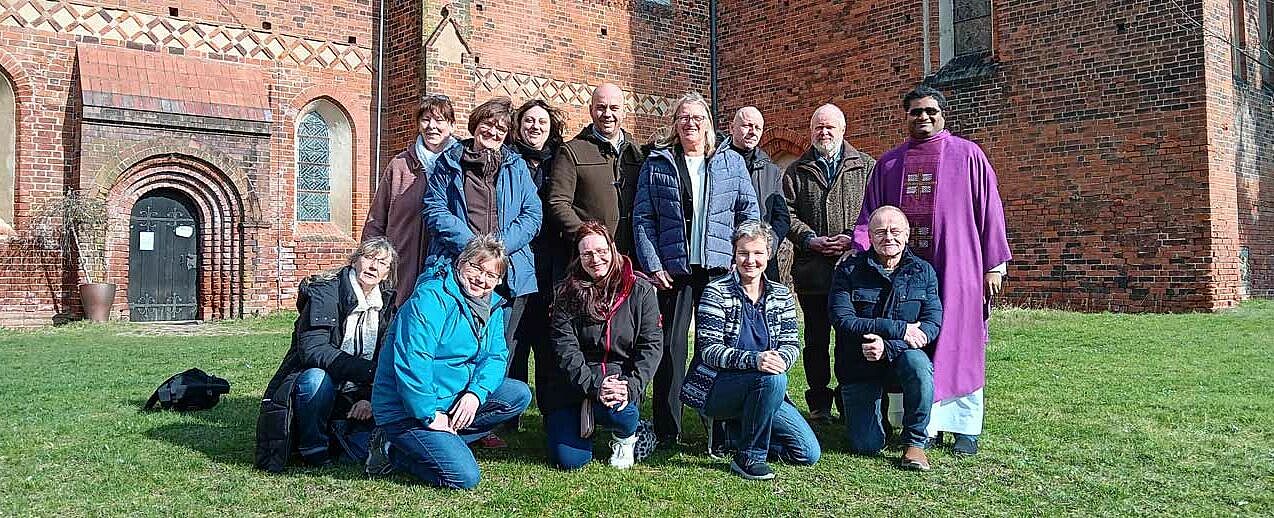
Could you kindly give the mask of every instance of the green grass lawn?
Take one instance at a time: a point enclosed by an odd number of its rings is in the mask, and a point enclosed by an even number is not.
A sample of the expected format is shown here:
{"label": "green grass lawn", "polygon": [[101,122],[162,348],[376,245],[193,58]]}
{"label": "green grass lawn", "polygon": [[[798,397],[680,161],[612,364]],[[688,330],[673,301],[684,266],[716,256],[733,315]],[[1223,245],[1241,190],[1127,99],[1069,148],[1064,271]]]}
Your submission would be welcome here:
{"label": "green grass lawn", "polygon": [[[748,483],[730,474],[724,464],[702,455],[704,435],[688,413],[690,452],[661,454],[625,473],[596,462],[580,472],[564,473],[547,467],[538,417],[523,420],[528,430],[508,436],[512,449],[478,454],[484,478],[476,492],[434,490],[400,476],[369,480],[355,467],[317,469],[293,468],[281,475],[266,475],[251,468],[259,396],[288,345],[290,315],[201,325],[190,335],[156,335],[139,326],[78,324],[40,331],[0,331],[0,515],[428,515],[432,516],[525,515],[889,515],[921,513],[943,515],[1274,515],[1274,352],[1274,302],[1256,301],[1220,315],[1092,315],[1040,310],[1005,310],[994,317],[989,355],[988,418],[980,456],[956,459],[947,451],[931,452],[934,471],[922,474],[895,469],[896,449],[879,459],[846,455],[840,426],[817,428],[826,453],[813,469],[776,465],[777,481]],[[137,411],[155,386],[173,373],[196,366],[231,380],[233,392],[214,410],[186,414]],[[793,370],[790,392],[799,402],[804,385],[800,367]]]}

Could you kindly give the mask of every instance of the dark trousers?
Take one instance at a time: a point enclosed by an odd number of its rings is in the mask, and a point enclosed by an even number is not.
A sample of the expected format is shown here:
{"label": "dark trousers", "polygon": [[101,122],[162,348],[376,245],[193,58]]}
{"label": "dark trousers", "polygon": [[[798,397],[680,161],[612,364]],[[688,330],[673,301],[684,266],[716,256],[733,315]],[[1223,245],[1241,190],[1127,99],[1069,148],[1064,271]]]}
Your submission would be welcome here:
{"label": "dark trousers", "polygon": [[682,424],[682,404],[680,400],[680,389],[684,379],[688,360],[688,335],[690,324],[705,287],[710,279],[725,272],[721,270],[709,270],[693,265],[690,276],[678,276],[673,278],[673,288],[659,292],[658,298],[663,327],[663,354],[653,380],[654,396],[652,400],[654,429],[657,436],[664,439],[680,436]]}
{"label": "dark trousers", "polygon": [[834,394],[830,386],[832,377],[830,345],[831,331],[827,294],[801,294],[797,296],[804,316],[804,335],[805,345],[803,351],[804,362],[803,366],[809,388],[805,393],[805,398],[810,411],[831,411]]}
{"label": "dark trousers", "polygon": [[[510,302],[505,315],[505,335],[509,358],[506,370],[507,377],[525,382],[527,377],[529,352],[529,344],[521,344],[521,336],[518,331],[528,306],[528,300],[535,294],[516,297]],[[516,374],[520,373],[521,377]]]}
{"label": "dark trousers", "polygon": [[[572,405],[552,412],[544,417],[550,463],[559,468],[569,470],[579,469],[588,464],[593,458],[593,438],[580,438],[580,412],[579,405]],[[639,410],[635,404],[627,404],[623,410],[617,411],[600,403],[595,401],[593,405],[595,429],[611,429],[615,438],[628,438],[635,434],[639,424]]]}

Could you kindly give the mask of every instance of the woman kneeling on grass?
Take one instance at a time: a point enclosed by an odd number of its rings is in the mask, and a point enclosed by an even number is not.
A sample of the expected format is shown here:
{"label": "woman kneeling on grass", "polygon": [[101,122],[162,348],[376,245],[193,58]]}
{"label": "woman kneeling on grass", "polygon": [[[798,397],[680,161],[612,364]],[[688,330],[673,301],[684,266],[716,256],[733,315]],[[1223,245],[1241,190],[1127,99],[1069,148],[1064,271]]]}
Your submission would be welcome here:
{"label": "woman kneeling on grass", "polygon": [[394,314],[393,279],[387,279],[395,269],[396,255],[392,244],[383,237],[365,240],[350,256],[347,266],[306,277],[299,287],[297,304],[299,312],[289,350],[267,388],[258,422],[256,467],[273,472],[281,471],[294,449],[310,466],[326,466],[334,459],[344,459],[362,463],[367,459],[369,435],[372,427],[370,398],[375,366],[374,358],[382,337]]}
{"label": "woman kneeling on grass", "polygon": [[747,221],[739,225],[733,236],[733,273],[708,283],[697,311],[696,356],[682,392],[683,400],[709,418],[727,420],[728,440],[737,449],[730,468],[745,479],[768,480],[776,477],[766,462],[770,454],[790,464],[813,465],[821,455],[821,447],[807,422],[786,396],[787,374],[799,355],[796,306],[792,292],[779,282],[764,277],[775,238],[768,224],[758,221]]}
{"label": "woman kneeling on grass", "polygon": [[644,391],[658,365],[662,351],[662,333],[655,289],[648,280],[634,272],[631,260],[618,252],[606,226],[597,222],[586,222],[577,233],[577,256],[568,269],[566,278],[557,285],[550,338],[556,365],[547,376],[537,376],[537,396],[545,421],[550,461],[562,469],[579,469],[591,461],[593,423],[612,430],[610,465],[625,470],[634,464],[640,406]]}
{"label": "woman kneeling on grass", "polygon": [[[380,356],[373,394],[373,414],[388,444],[388,460],[392,466],[434,486],[470,489],[479,484],[480,470],[468,444],[482,438],[498,425],[520,415],[528,407],[531,396],[526,383],[505,378],[508,355],[504,331],[504,308],[493,291],[506,271],[508,257],[501,242],[487,235],[476,236],[464,247],[454,264],[438,264],[432,272],[427,272],[391,326]],[[386,451],[374,439],[367,470],[376,475],[387,471],[378,456]]]}

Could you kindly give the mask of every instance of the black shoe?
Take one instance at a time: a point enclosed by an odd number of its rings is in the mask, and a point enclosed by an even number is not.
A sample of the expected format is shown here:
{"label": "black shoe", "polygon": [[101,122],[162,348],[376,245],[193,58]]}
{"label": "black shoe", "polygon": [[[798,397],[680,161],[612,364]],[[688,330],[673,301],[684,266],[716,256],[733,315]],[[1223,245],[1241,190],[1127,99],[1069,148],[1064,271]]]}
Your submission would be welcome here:
{"label": "black shoe", "polygon": [[735,455],[730,467],[733,472],[748,480],[770,480],[776,478],[775,474],[765,461],[752,461],[744,455],[740,453]]}
{"label": "black shoe", "polygon": [[953,452],[958,455],[970,456],[978,454],[978,435],[954,434],[955,438],[955,442],[953,448]]}
{"label": "black shoe", "polygon": [[808,421],[812,423],[827,424],[834,422],[835,418],[830,408],[825,409],[813,409],[810,411]]}
{"label": "black shoe", "polygon": [[365,465],[365,474],[372,476],[383,476],[389,474],[393,469],[389,456],[389,445],[386,433],[384,432],[383,428],[377,427],[372,431],[369,443],[369,455]]}
{"label": "black shoe", "polygon": [[662,435],[656,437],[656,450],[662,450],[667,449],[674,450],[678,450],[684,445],[680,440],[678,435]]}
{"label": "black shoe", "polygon": [[318,468],[328,467],[334,464],[327,450],[321,450],[307,455],[305,454],[301,455],[302,461],[308,466]]}

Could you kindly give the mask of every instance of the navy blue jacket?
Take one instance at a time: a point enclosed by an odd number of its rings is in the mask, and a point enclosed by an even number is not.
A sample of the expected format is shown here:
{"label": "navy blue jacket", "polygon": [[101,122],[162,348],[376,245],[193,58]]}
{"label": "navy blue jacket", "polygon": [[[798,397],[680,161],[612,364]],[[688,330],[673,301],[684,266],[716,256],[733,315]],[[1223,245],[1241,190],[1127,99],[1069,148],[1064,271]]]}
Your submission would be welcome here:
{"label": "navy blue jacket", "polygon": [[892,361],[910,347],[903,341],[907,324],[919,322],[921,329],[930,340],[926,349],[931,349],[938,336],[942,318],[942,307],[938,293],[938,283],[935,271],[930,264],[907,249],[892,274],[886,273],[872,251],[862,252],[842,262],[835,270],[829,297],[829,310],[832,323],[835,327],[837,340],[835,352],[837,378],[842,383],[854,382],[863,364],[869,363],[862,353],[863,335],[878,334],[885,342],[885,360]]}
{"label": "navy blue jacket", "polygon": [[[672,275],[686,275],[690,274],[689,253],[689,234],[693,216],[692,211],[689,175],[680,146],[668,148],[655,148],[639,171],[633,218],[635,256],[642,268],[650,273],[666,270]],[[733,253],[731,239],[735,227],[744,221],[760,219],[760,211],[745,160],[726,145],[707,158],[705,182],[707,186],[707,209],[704,242],[704,268],[726,268],[731,264]]]}
{"label": "navy blue jacket", "polygon": [[[502,151],[503,161],[496,178],[499,233],[510,259],[506,281],[511,298],[537,292],[534,254],[530,246],[542,224],[542,204],[526,164],[515,149],[505,145]],[[425,265],[449,264],[475,236],[467,221],[467,213],[460,159],[470,141],[466,140],[462,144],[450,147],[439,158],[429,178],[428,188],[424,196],[422,213],[425,231],[431,233]]]}

